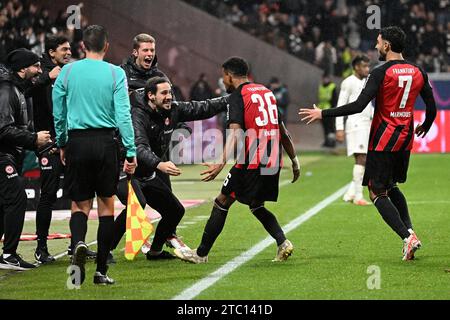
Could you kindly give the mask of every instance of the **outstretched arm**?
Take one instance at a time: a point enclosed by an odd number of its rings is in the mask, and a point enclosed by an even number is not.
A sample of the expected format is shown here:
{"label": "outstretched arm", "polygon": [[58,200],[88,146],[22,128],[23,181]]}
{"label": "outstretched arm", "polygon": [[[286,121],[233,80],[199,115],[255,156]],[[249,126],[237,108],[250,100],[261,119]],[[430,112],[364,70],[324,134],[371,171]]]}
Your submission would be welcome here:
{"label": "outstretched arm", "polygon": [[215,178],[221,171],[226,164],[227,160],[231,158],[232,155],[235,150],[237,143],[242,137],[243,131],[241,125],[235,123],[231,123],[229,127],[230,134],[228,135],[226,143],[224,148],[221,162],[217,164],[203,164],[209,168],[200,174],[206,176],[201,180],[206,182],[214,180]]}
{"label": "outstretched arm", "polygon": [[228,98],[230,97],[228,96],[221,97],[212,99],[208,99],[204,101],[177,102],[173,102],[173,107],[177,109],[179,114],[179,121],[193,121],[206,119],[210,118],[219,113],[227,110]]}
{"label": "outstretched arm", "polygon": [[384,71],[380,68],[375,68],[369,76],[365,86],[357,100],[351,103],[345,105],[338,108],[333,108],[325,110],[321,110],[314,105],[313,109],[308,109],[304,108],[299,110],[299,115],[304,116],[301,120],[304,121],[308,121],[307,124],[320,119],[328,117],[332,117],[345,116],[362,112],[370,101],[375,98],[378,92],[380,85],[384,78]]}

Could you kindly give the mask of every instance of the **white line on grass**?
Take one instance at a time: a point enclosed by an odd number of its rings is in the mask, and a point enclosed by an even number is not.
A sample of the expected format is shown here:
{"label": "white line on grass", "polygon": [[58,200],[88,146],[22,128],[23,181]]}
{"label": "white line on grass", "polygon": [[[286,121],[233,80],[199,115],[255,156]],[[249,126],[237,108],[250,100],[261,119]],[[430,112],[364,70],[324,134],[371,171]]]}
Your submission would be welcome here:
{"label": "white line on grass", "polygon": [[[190,300],[199,295],[199,294],[213,285],[218,281],[235,270],[236,269],[250,260],[268,247],[273,243],[273,238],[269,236],[237,257],[227,263],[218,269],[171,299],[174,300]],[[286,234],[295,229],[315,215],[323,209],[342,196],[348,188],[348,184],[335,192],[304,213],[299,216],[283,227]]]}

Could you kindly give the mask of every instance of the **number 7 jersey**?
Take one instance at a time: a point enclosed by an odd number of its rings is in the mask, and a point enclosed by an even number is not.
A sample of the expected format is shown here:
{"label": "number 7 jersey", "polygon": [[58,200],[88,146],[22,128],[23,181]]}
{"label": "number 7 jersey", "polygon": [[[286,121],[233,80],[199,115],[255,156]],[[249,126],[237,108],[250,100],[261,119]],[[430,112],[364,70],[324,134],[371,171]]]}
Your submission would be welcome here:
{"label": "number 7 jersey", "polygon": [[239,86],[230,96],[227,117],[227,125],[234,123],[239,124],[245,133],[245,160],[241,162],[239,156],[236,167],[248,169],[269,168],[279,169],[281,165],[281,144],[278,120],[278,111],[276,99],[272,91],[260,84],[247,82]]}
{"label": "number 7 jersey", "polygon": [[413,117],[414,105],[419,94],[424,90],[432,90],[425,72],[419,67],[404,60],[392,60],[374,69],[368,77],[365,90],[370,91],[377,90],[374,115],[371,127],[369,145],[369,150],[374,151],[396,151],[411,150],[414,138],[414,119]]}

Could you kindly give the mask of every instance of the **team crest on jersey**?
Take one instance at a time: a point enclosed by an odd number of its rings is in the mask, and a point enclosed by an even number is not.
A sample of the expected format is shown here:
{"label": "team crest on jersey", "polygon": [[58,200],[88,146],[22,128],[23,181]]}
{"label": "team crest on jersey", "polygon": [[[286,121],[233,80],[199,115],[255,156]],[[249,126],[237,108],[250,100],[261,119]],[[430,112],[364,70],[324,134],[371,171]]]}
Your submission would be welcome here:
{"label": "team crest on jersey", "polygon": [[49,161],[48,162],[48,158],[44,157],[41,159],[41,163],[44,167],[45,166],[47,165]]}
{"label": "team crest on jersey", "polygon": [[6,166],[5,170],[7,174],[11,174],[14,173],[14,168],[12,166],[8,165],[9,166]]}
{"label": "team crest on jersey", "polygon": [[170,120],[171,119],[167,118],[165,120],[165,124],[167,127],[170,123]]}

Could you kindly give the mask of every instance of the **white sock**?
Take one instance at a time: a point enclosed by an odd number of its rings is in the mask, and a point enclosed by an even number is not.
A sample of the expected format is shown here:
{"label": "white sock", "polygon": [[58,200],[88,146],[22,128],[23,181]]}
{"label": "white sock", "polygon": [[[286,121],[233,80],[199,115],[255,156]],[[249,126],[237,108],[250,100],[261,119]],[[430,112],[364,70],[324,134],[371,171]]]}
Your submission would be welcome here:
{"label": "white sock", "polygon": [[408,230],[410,234],[414,234],[413,228],[412,230],[411,228],[409,229]]}
{"label": "white sock", "polygon": [[3,258],[5,259],[11,256],[11,254],[3,254]]}
{"label": "white sock", "polygon": [[363,197],[363,188],[362,184],[365,168],[365,167],[361,165],[355,164],[353,168],[353,180],[355,187],[355,200],[357,201],[362,199]]}
{"label": "white sock", "polygon": [[355,185],[353,180],[352,180],[346,192],[346,196],[350,197],[354,197],[355,193]]}

